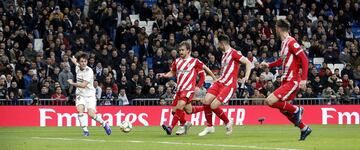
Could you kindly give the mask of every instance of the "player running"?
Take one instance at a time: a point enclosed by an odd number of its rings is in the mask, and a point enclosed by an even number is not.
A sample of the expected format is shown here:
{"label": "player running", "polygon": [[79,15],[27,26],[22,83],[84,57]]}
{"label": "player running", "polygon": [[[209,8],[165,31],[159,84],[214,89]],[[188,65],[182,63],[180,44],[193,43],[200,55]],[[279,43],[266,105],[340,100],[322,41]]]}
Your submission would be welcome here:
{"label": "player running", "polygon": [[76,66],[75,71],[76,69],[76,75],[77,81],[75,84],[71,79],[67,80],[69,84],[76,87],[76,108],[78,112],[78,119],[83,130],[83,135],[86,136],[90,136],[89,132],[87,128],[87,117],[84,113],[85,109],[87,109],[89,116],[93,119],[101,124],[105,130],[107,135],[111,135],[111,129],[109,125],[103,121],[103,119],[95,114],[96,110],[96,104],[95,89],[93,85],[94,77],[93,70],[89,67],[87,65],[88,60],[88,56],[84,53],[81,53],[76,59],[74,56],[70,59]]}
{"label": "player running", "polygon": [[[261,65],[263,67],[273,67],[282,65],[283,73],[282,78],[282,85],[266,98],[265,103],[271,107],[279,109],[281,113],[287,117],[295,126],[299,127],[301,131],[300,140],[305,140],[308,135],[312,132],[311,128],[302,122],[302,118],[303,108],[299,106],[295,106],[289,103],[296,97],[296,94],[299,89],[299,81],[300,83],[300,88],[305,89],[308,75],[308,61],[307,57],[305,53],[301,47],[294,38],[289,35],[290,25],[289,21],[283,20],[278,20],[276,24],[276,32],[282,42],[281,46],[280,57],[277,61],[270,63],[262,62]],[[300,64],[302,69],[300,75]]]}
{"label": "player running", "polygon": [[[181,135],[186,134],[191,125],[191,122],[186,122],[185,118],[185,114],[184,109],[188,115],[189,114],[195,113],[203,111],[203,106],[192,106],[191,102],[194,95],[194,90],[195,90],[202,86],[205,79],[205,75],[204,70],[215,80],[215,76],[207,66],[202,63],[199,59],[191,57],[191,45],[188,41],[184,41],[179,44],[179,49],[178,47],[180,58],[178,58],[173,62],[171,67],[171,71],[167,73],[160,73],[159,76],[165,78],[172,77],[176,75],[177,81],[177,91],[172,105],[174,106],[172,110],[173,116],[171,126],[162,125],[162,128],[166,131],[167,135],[171,135],[173,129],[180,120],[180,127],[176,133],[177,135]],[[197,86],[195,86],[198,73],[200,76],[200,80]]]}
{"label": "player running", "polygon": [[240,63],[246,64],[246,70],[245,77],[241,81],[241,83],[245,83],[249,79],[251,68],[251,62],[238,51],[233,48],[229,45],[230,40],[228,36],[224,35],[219,35],[218,38],[219,44],[219,48],[223,53],[221,65],[221,75],[219,79],[209,88],[207,93],[205,96],[203,104],[205,115],[207,122],[207,127],[203,131],[198,134],[200,136],[204,136],[215,131],[212,120],[212,111],[225,123],[226,127],[226,134],[229,135],[232,133],[232,128],[233,120],[229,120],[221,108],[219,108],[220,105],[227,103],[236,90],[237,88],[238,70],[239,72]]}

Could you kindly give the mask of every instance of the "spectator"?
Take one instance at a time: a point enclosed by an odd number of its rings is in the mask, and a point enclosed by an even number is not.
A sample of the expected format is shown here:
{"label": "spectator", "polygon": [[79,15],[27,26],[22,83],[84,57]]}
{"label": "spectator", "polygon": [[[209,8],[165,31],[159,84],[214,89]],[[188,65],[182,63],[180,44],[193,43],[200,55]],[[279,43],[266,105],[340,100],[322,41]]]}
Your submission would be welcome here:
{"label": "spectator", "polygon": [[349,64],[346,64],[345,68],[341,71],[341,76],[345,76],[343,75],[346,74],[349,76],[349,79],[353,79],[353,71],[351,67],[351,64],[347,63]]}
{"label": "spectator", "polygon": [[156,92],[155,88],[154,87],[150,87],[149,91],[147,95],[147,98],[158,98],[159,96]]}
{"label": "spectator", "polygon": [[168,68],[169,68],[167,63],[166,58],[167,57],[163,56],[163,49],[161,48],[156,51],[156,54],[153,60],[153,68],[155,73],[162,73],[168,71],[167,67]]}
{"label": "spectator", "polygon": [[171,87],[167,87],[165,92],[161,97],[166,99],[170,99],[174,98],[174,94],[172,88]]}
{"label": "spectator", "polygon": [[99,100],[101,99],[102,92],[102,88],[99,86],[99,82],[96,80],[94,80],[94,87],[96,92],[95,93],[96,99]]}
{"label": "spectator", "polygon": [[63,94],[62,93],[62,89],[59,85],[58,87],[55,87],[55,92],[52,96],[51,94],[51,99],[53,99],[52,104],[53,105],[66,105],[67,97]]}
{"label": "spectator", "polygon": [[351,97],[358,99],[360,99],[360,91],[359,86],[356,86],[353,91],[351,95]]}
{"label": "spectator", "polygon": [[109,87],[105,87],[104,93],[103,91],[101,98],[102,100],[100,104],[101,105],[111,105],[113,104],[115,99],[117,99],[117,96],[114,92],[113,94],[112,87],[108,86]]}
{"label": "spectator", "polygon": [[349,104],[351,103],[351,99],[350,101],[348,92],[344,91],[344,88],[343,87],[339,87],[337,94],[336,93],[337,101],[341,104]]}
{"label": "spectator", "polygon": [[353,75],[355,83],[355,85],[359,86],[360,84],[360,65],[356,67],[356,70],[354,70]]}
{"label": "spectator", "polygon": [[72,79],[74,79],[74,77],[72,73],[71,71],[70,73],[70,68],[67,64],[63,63],[64,68],[63,71],[61,71],[58,78],[59,80],[60,85],[62,89],[65,93],[65,94],[69,94],[72,90],[72,86],[71,88],[67,81],[67,80]]}
{"label": "spectator", "polygon": [[117,105],[124,105],[125,106],[130,104],[130,103],[127,97],[125,89],[120,89],[119,95],[118,98],[119,104]]}
{"label": "spectator", "polygon": [[50,104],[49,101],[50,97],[51,99],[51,94],[49,92],[49,88],[48,88],[44,86],[41,88],[41,91],[39,95],[37,96],[41,99],[47,99],[45,103],[47,104],[45,105],[49,105]]}
{"label": "spectator", "polygon": [[8,95],[8,91],[5,84],[5,79],[1,77],[0,80],[0,99],[8,99],[9,98]]}
{"label": "spectator", "polygon": [[328,88],[324,89],[322,93],[324,99],[325,97],[326,101],[320,103],[322,104],[324,103],[329,105],[334,104],[338,104],[338,101],[336,99],[336,94],[334,90],[330,87],[326,87]]}
{"label": "spectator", "polygon": [[265,98],[265,96],[261,93],[260,92],[260,91],[256,89],[254,91],[254,95],[250,98],[256,98],[260,100],[254,100],[252,101],[252,105],[262,105],[263,104],[263,100],[261,100]]}
{"label": "spectator", "polygon": [[268,67],[267,69],[266,67],[265,72],[261,73],[261,76],[264,76],[265,81],[272,81],[274,77],[274,75],[270,72],[268,71],[270,71]]}
{"label": "spectator", "polygon": [[114,81],[111,76],[107,76],[105,79],[105,83],[102,84],[102,91],[105,91],[107,87],[111,87],[112,88],[112,92],[116,95],[118,94],[118,87],[116,83]]}

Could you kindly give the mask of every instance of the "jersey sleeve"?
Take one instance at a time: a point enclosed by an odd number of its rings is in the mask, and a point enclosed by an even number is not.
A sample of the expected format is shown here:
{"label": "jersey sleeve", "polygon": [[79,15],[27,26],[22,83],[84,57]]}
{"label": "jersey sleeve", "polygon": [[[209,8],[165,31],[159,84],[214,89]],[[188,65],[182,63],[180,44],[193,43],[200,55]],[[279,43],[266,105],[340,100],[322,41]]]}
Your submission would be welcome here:
{"label": "jersey sleeve", "polygon": [[233,51],[232,54],[232,58],[235,60],[240,62],[242,58],[243,60],[244,56],[242,55],[240,51]]}
{"label": "jersey sleeve", "polygon": [[303,52],[303,50],[301,46],[300,47],[300,43],[299,45],[295,40],[291,40],[293,41],[290,41],[288,45],[289,49],[290,52],[296,55],[297,55],[302,52]]}
{"label": "jersey sleeve", "polygon": [[80,67],[76,65],[75,68],[75,72],[78,73],[80,69]]}
{"label": "jersey sleeve", "polygon": [[203,62],[197,59],[196,61],[195,68],[197,72],[203,72],[203,68],[204,64]]}

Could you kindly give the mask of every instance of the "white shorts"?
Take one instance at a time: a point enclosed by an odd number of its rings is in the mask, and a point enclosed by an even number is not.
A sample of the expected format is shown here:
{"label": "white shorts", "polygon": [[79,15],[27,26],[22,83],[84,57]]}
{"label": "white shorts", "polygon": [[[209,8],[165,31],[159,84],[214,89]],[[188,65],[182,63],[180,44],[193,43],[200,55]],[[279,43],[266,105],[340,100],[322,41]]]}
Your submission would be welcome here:
{"label": "white shorts", "polygon": [[78,96],[77,94],[76,99],[76,106],[80,105],[84,105],[85,107],[85,111],[90,108],[90,109],[94,109],[96,113],[96,103],[97,101],[95,96]]}

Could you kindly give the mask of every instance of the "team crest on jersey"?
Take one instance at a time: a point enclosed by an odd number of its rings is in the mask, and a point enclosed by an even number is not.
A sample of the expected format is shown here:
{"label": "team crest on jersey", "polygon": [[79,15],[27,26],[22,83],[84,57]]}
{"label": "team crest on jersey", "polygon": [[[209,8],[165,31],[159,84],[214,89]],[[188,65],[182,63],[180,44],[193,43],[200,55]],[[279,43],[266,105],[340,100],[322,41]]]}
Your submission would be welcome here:
{"label": "team crest on jersey", "polygon": [[294,48],[299,48],[301,46],[297,43],[295,43],[294,46]]}
{"label": "team crest on jersey", "polygon": [[280,94],[278,94],[278,97],[281,98],[283,96]]}

